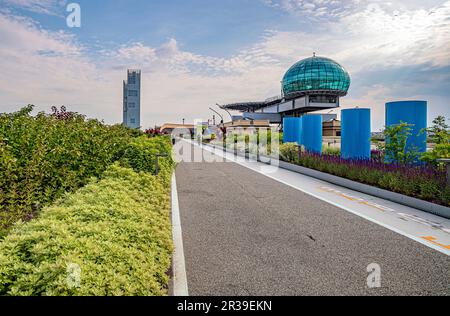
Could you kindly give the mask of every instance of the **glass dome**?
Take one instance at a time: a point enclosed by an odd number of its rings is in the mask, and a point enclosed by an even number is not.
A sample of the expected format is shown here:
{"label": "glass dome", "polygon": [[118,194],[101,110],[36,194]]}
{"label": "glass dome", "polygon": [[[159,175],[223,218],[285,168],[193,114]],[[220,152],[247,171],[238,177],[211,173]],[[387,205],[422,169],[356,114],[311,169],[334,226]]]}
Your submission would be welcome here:
{"label": "glass dome", "polygon": [[322,92],[333,95],[344,96],[346,95],[350,86],[351,79],[347,71],[338,63],[328,58],[314,56],[300,61],[290,68],[285,75],[282,82],[282,86],[285,96],[293,94],[316,94]]}

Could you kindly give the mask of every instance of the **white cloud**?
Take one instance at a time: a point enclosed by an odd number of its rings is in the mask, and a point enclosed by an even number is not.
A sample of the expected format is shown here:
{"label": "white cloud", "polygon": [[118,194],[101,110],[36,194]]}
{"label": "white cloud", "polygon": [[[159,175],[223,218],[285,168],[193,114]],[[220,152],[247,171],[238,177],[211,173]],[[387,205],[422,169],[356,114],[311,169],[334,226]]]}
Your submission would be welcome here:
{"label": "white cloud", "polygon": [[262,0],[269,6],[283,10],[293,14],[303,15],[308,18],[314,20],[321,17],[332,18],[336,18],[350,13],[357,8],[357,5],[362,1],[358,0],[343,0],[339,1],[335,0]]}
{"label": "white cloud", "polygon": [[[280,82],[285,71],[297,60],[310,56],[313,52],[333,58],[345,66],[356,79],[348,97],[343,99],[343,106],[369,106],[374,109],[375,129],[383,125],[383,103],[394,98],[425,98],[431,100],[432,113],[449,113],[448,106],[441,97],[435,97],[423,92],[417,94],[408,82],[391,85],[376,77],[362,80],[376,71],[381,72],[406,67],[426,64],[431,69],[448,66],[450,62],[450,0],[443,5],[432,8],[432,13],[420,7],[412,7],[400,10],[394,14],[385,5],[366,5],[343,15],[339,19],[322,23],[322,28],[313,33],[269,31],[254,44],[227,58],[195,54],[180,48],[176,39],[168,39],[166,43],[158,47],[151,47],[139,42],[121,46],[109,52],[103,52],[94,60],[88,58],[84,47],[77,43],[75,38],[63,32],[51,32],[41,29],[31,20],[4,14],[0,14],[0,95],[0,112],[16,110],[19,104],[36,103],[39,110],[47,110],[53,105],[66,104],[70,109],[111,122],[121,122],[122,112],[122,81],[125,77],[126,68],[141,68],[143,72],[143,123],[144,127],[171,121],[176,122],[211,116],[207,108],[213,104],[241,101],[261,100],[280,93]],[[327,0],[316,0],[302,3],[313,3],[315,11],[325,4],[332,4]]]}
{"label": "white cloud", "polygon": [[382,67],[413,65],[428,62],[436,66],[448,65],[450,61],[450,0],[443,5],[432,9],[432,15],[424,9],[405,11],[394,16],[378,5],[370,5],[359,11],[345,16],[337,22],[329,22],[321,29],[314,32],[275,32],[260,44],[262,50],[275,54],[283,58],[292,58],[291,62],[298,56],[311,55],[313,51],[336,59],[344,64],[353,72]]}
{"label": "white cloud", "polygon": [[52,15],[57,15],[61,8],[66,5],[67,0],[1,0],[0,3],[4,3],[5,6],[22,9],[37,13]]}

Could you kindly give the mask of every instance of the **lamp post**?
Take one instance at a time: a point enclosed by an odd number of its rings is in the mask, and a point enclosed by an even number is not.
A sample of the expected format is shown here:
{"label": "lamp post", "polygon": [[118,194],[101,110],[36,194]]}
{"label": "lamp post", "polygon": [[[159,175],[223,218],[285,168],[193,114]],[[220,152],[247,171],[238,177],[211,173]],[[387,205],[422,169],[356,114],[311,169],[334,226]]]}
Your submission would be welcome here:
{"label": "lamp post", "polygon": [[[221,119],[221,124],[225,123],[224,122],[224,119],[222,115],[218,112],[217,111],[210,107],[209,109],[213,112],[217,114]],[[215,121],[214,124],[215,126]]]}
{"label": "lamp post", "polygon": [[155,173],[157,177],[159,173],[159,158],[163,158],[164,156],[164,158],[168,157],[168,154],[166,153],[161,153],[156,155],[155,168]]}
{"label": "lamp post", "polygon": [[229,110],[228,112],[228,110],[217,103],[215,104],[221,109],[225,111],[229,114],[231,121],[233,120],[233,116],[231,114]]}
{"label": "lamp post", "polygon": [[447,175],[447,186],[450,186],[450,159],[438,159],[438,162],[441,163],[445,164],[446,165]]}

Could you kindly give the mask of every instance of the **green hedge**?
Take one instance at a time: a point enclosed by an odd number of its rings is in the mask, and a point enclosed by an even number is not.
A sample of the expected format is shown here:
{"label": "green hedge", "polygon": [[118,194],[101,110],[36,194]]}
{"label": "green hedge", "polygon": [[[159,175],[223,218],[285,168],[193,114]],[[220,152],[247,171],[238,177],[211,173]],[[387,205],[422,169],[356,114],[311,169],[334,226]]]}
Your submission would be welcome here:
{"label": "green hedge", "polygon": [[[0,295],[93,295],[97,296],[112,295],[167,295],[168,273],[172,250],[170,212],[170,189],[163,184],[167,180],[168,170],[159,179],[148,173],[143,172],[137,173],[131,169],[122,167],[118,163],[108,168],[100,181],[91,183],[77,192],[66,196],[50,207],[44,208],[38,218],[26,224],[17,224],[0,245]],[[67,271],[74,263],[81,268],[80,287],[71,287],[67,280],[68,275]]]}
{"label": "green hedge", "polygon": [[131,130],[119,125],[113,126],[108,126],[96,120],[87,120],[84,116],[67,112],[50,115],[43,113],[34,116],[30,115],[34,107],[29,106],[16,113],[8,114],[0,114],[0,231],[7,228],[18,220],[31,220],[43,206],[48,205],[61,196],[66,192],[72,192],[88,183],[91,177],[99,177],[109,165],[120,158],[127,144],[141,132]]}
{"label": "green hedge", "polygon": [[143,136],[134,139],[127,144],[119,160],[122,166],[131,168],[137,171],[144,171],[152,174],[156,174],[156,158],[158,154],[165,153],[168,157],[160,157],[158,162],[159,166],[159,175],[165,186],[169,186],[171,178],[174,162],[171,155],[172,147],[170,137],[162,136],[150,138]]}

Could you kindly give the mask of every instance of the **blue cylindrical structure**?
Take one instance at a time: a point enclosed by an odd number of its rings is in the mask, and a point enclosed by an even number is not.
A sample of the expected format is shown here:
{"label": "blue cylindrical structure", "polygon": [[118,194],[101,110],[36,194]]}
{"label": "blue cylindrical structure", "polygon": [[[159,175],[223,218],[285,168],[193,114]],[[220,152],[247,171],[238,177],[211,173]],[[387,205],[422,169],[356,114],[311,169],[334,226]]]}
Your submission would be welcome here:
{"label": "blue cylindrical structure", "polygon": [[283,121],[283,142],[286,143],[295,143],[300,144],[301,142],[302,120],[302,118],[292,117],[286,117]]}
{"label": "blue cylindrical structure", "polygon": [[426,101],[399,101],[397,102],[391,102],[386,104],[386,125],[387,127],[400,124],[402,122],[407,123],[411,125],[411,134],[408,138],[407,142],[406,151],[416,151],[420,153],[425,153],[427,148],[426,142],[427,138],[426,132],[423,131],[427,128],[427,110],[428,106]]}
{"label": "blue cylindrical structure", "polygon": [[361,109],[358,108],[354,109],[348,109],[341,112],[342,129],[341,150],[341,157],[344,159],[370,159],[371,155],[371,113],[370,109]]}
{"label": "blue cylindrical structure", "polygon": [[302,127],[301,140],[301,144],[304,145],[307,151],[321,154],[323,146],[323,119],[322,115],[307,115],[302,117]]}

